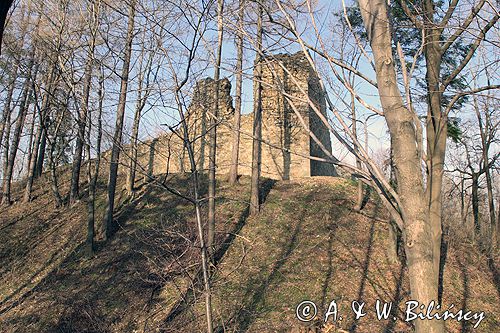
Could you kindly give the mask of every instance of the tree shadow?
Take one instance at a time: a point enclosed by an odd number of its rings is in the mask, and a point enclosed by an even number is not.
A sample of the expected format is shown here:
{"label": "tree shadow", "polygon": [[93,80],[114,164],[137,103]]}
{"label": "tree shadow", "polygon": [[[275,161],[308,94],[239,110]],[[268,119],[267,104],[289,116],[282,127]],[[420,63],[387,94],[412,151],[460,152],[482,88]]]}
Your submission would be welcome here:
{"label": "tree shadow", "polygon": [[439,273],[438,280],[438,304],[442,304],[442,298],[444,287],[444,270],[446,262],[448,249],[448,243],[447,239],[448,235],[448,230],[446,227],[443,231],[442,238],[441,236],[440,253]]}
{"label": "tree shadow", "polygon": [[488,265],[488,266],[493,276],[495,286],[497,290],[498,295],[500,298],[500,275],[498,270],[492,257],[487,259]]}
{"label": "tree shadow", "polygon": [[370,198],[372,190],[372,187],[368,186],[363,186],[364,190],[362,201],[360,206],[360,210],[364,210],[363,209],[367,204]]}
{"label": "tree shadow", "polygon": [[[363,302],[363,297],[366,283],[368,276],[369,267],[373,250],[374,235],[375,225],[375,220],[372,220],[370,227],[370,234],[366,250],[365,259],[363,264],[363,268],[362,276],[358,292],[357,299],[358,302]],[[349,329],[349,332],[356,332],[358,321],[354,319]],[[378,205],[377,208],[378,210]]]}
{"label": "tree shadow", "polygon": [[[81,241],[81,233],[73,232],[65,242],[26,283],[18,287],[15,292],[2,302],[1,310],[3,314],[24,302],[22,310],[23,315],[7,316],[5,320],[6,327],[25,327],[26,323],[41,325],[36,331],[45,332],[86,332],[103,333],[111,331],[111,323],[127,323],[123,331],[130,332],[135,328],[131,326],[134,321],[126,317],[144,313],[154,294],[171,276],[161,276],[149,259],[158,257],[164,260],[177,256],[185,247],[186,230],[192,230],[192,226],[177,209],[182,200],[176,197],[161,195],[165,192],[158,188],[145,187],[140,195],[133,200],[122,205],[115,216],[121,230],[116,234],[114,239],[98,243],[98,248],[93,258],[89,259],[85,252],[85,243]],[[156,244],[144,242],[141,232],[150,238],[157,237],[165,237],[160,230],[154,230],[163,211],[173,215],[172,224],[167,227],[175,229],[167,243],[168,249],[157,249]],[[39,272],[49,268],[50,272],[41,277]],[[44,315],[39,315],[41,305],[44,309]],[[144,295],[151,295],[148,301]]]}
{"label": "tree shadow", "polygon": [[397,321],[392,318],[398,318],[399,310],[399,305],[403,300],[404,296],[403,287],[404,275],[406,264],[406,257],[402,256],[400,263],[400,268],[396,278],[396,287],[394,295],[392,299],[392,305],[387,325],[384,329],[384,333],[389,333],[393,332]]}
{"label": "tree shadow", "polygon": [[[39,283],[35,283],[35,281],[40,275],[44,271],[51,265],[58,260],[63,253],[65,249],[69,248],[75,240],[74,238],[69,238],[66,243],[55,251],[46,262],[31,275],[24,283],[19,286],[12,292],[0,302],[0,315],[5,313],[14,308],[20,304],[34,292],[39,284],[43,282],[43,278]],[[58,269],[55,266],[51,271]],[[51,274],[49,273],[47,276]]]}
{"label": "tree shadow", "polygon": [[[202,272],[200,267],[195,275],[194,284],[184,292],[163,321],[162,327],[165,327],[172,323],[192,305],[196,300],[196,290],[202,288],[203,285]],[[227,234],[223,240],[216,239],[218,249],[216,250],[212,259],[213,268],[217,267],[232,244],[237,236],[245,225],[250,214],[250,206],[247,204],[245,208],[241,213],[237,220],[237,222],[231,231],[227,233]],[[270,192],[276,183],[276,180],[270,179],[265,179],[261,184],[259,196],[262,204],[264,204]]]}
{"label": "tree shadow", "polygon": [[328,263],[327,270],[324,281],[323,280],[322,290],[321,305],[321,309],[324,309],[326,301],[327,296],[328,286],[332,277],[333,271],[333,235],[337,227],[337,224],[331,224],[327,227],[330,231],[329,234],[327,247]]}
{"label": "tree shadow", "polygon": [[[258,309],[264,300],[267,291],[269,287],[276,279],[281,274],[280,270],[287,261],[289,257],[298,244],[298,239],[304,219],[305,209],[303,209],[302,214],[296,218],[297,222],[289,239],[284,245],[281,252],[277,257],[278,258],[274,263],[268,276],[259,284],[251,283],[246,286],[246,291],[243,297],[246,301],[244,305],[229,319],[226,325],[217,327],[214,331],[220,333],[224,332],[224,327],[229,325],[234,326],[236,332],[247,332],[250,326],[261,312]],[[263,269],[258,275],[259,276],[266,274],[267,269]]]}
{"label": "tree shadow", "polygon": [[[462,279],[463,295],[461,309],[465,314],[468,304],[468,300],[470,296],[469,279],[468,275],[467,268],[463,261],[463,257],[458,254],[458,251],[455,256],[457,262],[460,269]],[[470,322],[466,320],[461,320],[461,333],[472,332],[472,327]]]}

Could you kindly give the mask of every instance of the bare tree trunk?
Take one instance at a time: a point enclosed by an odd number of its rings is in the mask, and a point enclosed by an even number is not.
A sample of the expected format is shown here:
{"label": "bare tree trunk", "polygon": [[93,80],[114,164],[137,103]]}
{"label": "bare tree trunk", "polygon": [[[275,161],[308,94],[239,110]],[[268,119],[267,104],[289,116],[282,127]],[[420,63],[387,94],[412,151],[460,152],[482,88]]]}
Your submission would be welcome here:
{"label": "bare tree trunk", "polygon": [[[19,113],[14,134],[10,148],[10,152],[6,169],[4,173],[3,188],[3,194],[2,203],[6,205],[11,205],[11,184],[14,166],[21,136],[29,106],[29,100],[32,70],[31,69],[34,62],[30,62],[28,69],[28,74],[23,86],[22,94],[19,105]],[[37,68],[34,75],[36,77]],[[34,51],[31,55],[34,56]]]}
{"label": "bare tree trunk", "polygon": [[13,94],[15,89],[18,70],[18,66],[16,63],[15,66],[14,72],[10,82],[5,101],[4,109],[2,115],[2,121],[0,125],[0,149],[2,146],[2,142],[6,142],[3,146],[4,150],[4,158],[6,159],[8,156],[8,150],[10,134],[11,126],[11,118],[12,110],[11,106],[13,97]]}
{"label": "bare tree trunk", "polygon": [[483,125],[480,109],[477,100],[477,98],[474,94],[473,99],[475,111],[478,122],[481,140],[481,152],[484,166],[482,171],[484,172],[486,180],[488,204],[490,221],[489,245],[492,250],[495,246],[496,221],[493,189],[493,184],[490,171],[491,168],[489,164],[489,151],[490,143],[487,137],[491,136],[490,129],[490,124],[491,124],[489,111],[487,107],[485,109],[485,120]]}
{"label": "bare tree trunk", "polygon": [[[356,113],[355,98],[354,94],[351,94],[351,106],[352,128],[352,132],[353,136],[357,139],[357,120]],[[362,209],[363,199],[363,186],[362,182],[358,179],[357,190],[357,199],[354,208],[355,211],[359,211]],[[361,169],[362,167],[360,159],[356,156],[356,168]],[[354,85],[353,83],[350,84]]]}
{"label": "bare tree trunk", "polygon": [[497,247],[499,246],[500,240],[500,199],[498,199],[497,202],[497,208],[498,210],[497,215],[497,219],[498,223],[496,225],[496,237]]}
{"label": "bare tree trunk", "polygon": [[43,172],[43,167],[45,158],[45,154],[47,141],[47,132],[45,126],[45,117],[41,117],[41,121],[40,125],[41,135],[39,143],[38,152],[38,154],[35,165],[35,175],[34,173],[35,178],[37,178],[41,176]]}
{"label": "bare tree trunk", "polygon": [[53,193],[56,200],[56,207],[60,207],[64,205],[64,202],[59,190],[57,170],[59,155],[55,160],[54,154],[57,142],[56,142],[60,132],[60,129],[64,119],[64,111],[60,111],[60,115],[56,115],[59,117],[56,121],[56,125],[54,130],[53,139],[48,142],[50,147],[49,152],[49,166],[51,181],[51,188]]}
{"label": "bare tree trunk", "polygon": [[57,169],[57,164],[54,158],[55,143],[54,143],[50,145],[49,154],[49,165],[51,181],[51,188],[53,193],[56,200],[56,207],[60,207],[64,205],[64,202],[59,190],[59,187],[57,173],[56,167]]}
{"label": "bare tree trunk", "polygon": [[128,22],[126,42],[123,66],[122,70],[121,79],[120,95],[118,104],[115,129],[111,154],[109,178],[108,183],[108,198],[104,225],[106,238],[110,238],[114,231],[115,226],[113,221],[114,203],[116,187],[118,168],[122,139],[122,135],[124,118],[127,94],[129,71],[132,48],[132,43],[134,35],[134,30],[135,10],[136,0],[132,0],[129,7]]}
{"label": "bare tree trunk", "polygon": [[479,219],[479,193],[478,195],[479,187],[479,174],[477,173],[472,173],[472,193],[471,191],[472,199],[471,197],[472,204],[474,231],[475,238],[482,246],[481,237],[481,227]]}
{"label": "bare tree trunk", "polygon": [[439,275],[441,256],[442,218],[442,190],[447,132],[447,125],[446,116],[442,115],[441,108],[442,93],[441,86],[441,69],[440,32],[436,27],[432,27],[434,14],[434,4],[429,0],[423,1],[426,14],[426,20],[429,20],[429,25],[431,28],[425,30],[424,54],[426,61],[426,77],[428,96],[427,131],[426,130],[427,138],[428,174],[426,193],[427,199],[429,203],[429,222],[431,226],[433,248],[434,268]]}
{"label": "bare tree trunk", "polygon": [[238,26],[239,30],[236,37],[237,56],[236,67],[236,85],[235,106],[235,110],[233,124],[233,131],[231,161],[229,176],[229,182],[231,185],[235,185],[238,179],[239,148],[240,140],[240,130],[241,112],[242,100],[243,58],[243,35],[244,31],[243,27],[244,15],[245,0],[240,0],[239,4],[238,21]]}
{"label": "bare tree trunk", "polygon": [[[411,298],[426,306],[438,300],[438,272],[434,264],[435,237],[430,237],[435,230],[429,225],[428,209],[424,191],[424,182],[421,173],[420,153],[415,144],[418,140],[418,134],[414,125],[415,115],[403,104],[403,99],[399,90],[392,51],[391,32],[387,10],[386,0],[360,0],[359,5],[374,57],[380,99],[384,114],[391,135],[391,146],[394,152],[394,160],[397,172],[398,190],[400,197],[406,250],[410,282]],[[416,333],[440,333],[444,331],[444,325],[442,321],[417,319],[416,324]]]}
{"label": "bare tree trunk", "polygon": [[79,112],[78,125],[78,134],[76,139],[75,152],[73,158],[72,171],[69,201],[71,205],[79,199],[79,190],[80,174],[82,159],[83,148],[84,144],[85,130],[89,105],[89,97],[92,80],[92,72],[94,53],[94,41],[90,41],[90,45],[88,53],[88,57],[86,62],[84,78],[82,99],[81,104],[81,108]]}
{"label": "bare tree trunk", "polygon": [[254,97],[254,109],[253,132],[252,163],[251,188],[250,210],[250,214],[257,214],[260,209],[260,198],[259,193],[260,185],[261,151],[262,123],[262,54],[261,56],[263,31],[262,22],[263,11],[262,4],[258,3],[257,36],[257,46],[255,64],[256,67],[254,81],[257,88]]}
{"label": "bare tree trunk", "polygon": [[46,90],[44,94],[40,111],[39,120],[40,126],[38,130],[40,131],[37,150],[36,159],[34,164],[35,168],[34,174],[34,178],[40,177],[43,171],[43,166],[45,158],[46,143],[47,143],[46,119],[50,103],[52,96],[53,85],[55,81],[55,64],[53,64],[49,73],[47,77]]}
{"label": "bare tree trunk", "polygon": [[465,225],[467,220],[465,206],[465,190],[464,177],[465,176],[461,175],[460,188],[461,210],[461,220],[463,225]]}
{"label": "bare tree trunk", "polygon": [[[400,236],[399,238],[398,228],[396,223],[391,216],[389,224],[389,245],[387,250],[388,258],[390,262],[395,263],[399,261],[398,254],[399,244]],[[397,192],[397,178],[396,180],[394,161],[392,148],[390,148],[389,164],[390,172],[390,184]]]}
{"label": "bare tree trunk", "polygon": [[32,154],[34,138],[35,133],[36,113],[36,105],[34,105],[33,108],[32,117],[28,136],[27,155],[26,159],[28,164],[27,167],[27,175],[29,175],[29,171],[31,170]]}
{"label": "bare tree trunk", "polygon": [[189,131],[184,114],[182,110],[182,103],[179,94],[179,92],[182,86],[178,86],[176,90],[175,96],[180,116],[183,135],[184,146],[186,149],[190,163],[193,182],[194,199],[192,202],[195,208],[196,220],[201,256],[202,271],[205,295],[205,311],[207,319],[207,333],[213,333],[213,326],[211,294],[211,290],[209,274],[209,255],[205,241],[204,231],[201,210],[201,202],[199,186],[199,175],[197,167],[192,143],[189,137]]}
{"label": "bare tree trunk", "polygon": [[214,250],[215,228],[215,205],[216,183],[216,167],[217,135],[217,125],[218,119],[220,80],[220,70],[222,54],[223,30],[223,18],[224,0],[218,0],[217,20],[218,30],[218,44],[216,56],[216,60],[214,78],[215,82],[214,107],[213,114],[210,118],[210,132],[209,167],[208,200],[208,229],[207,246],[210,254],[212,257]]}
{"label": "bare tree trunk", "polygon": [[494,200],[493,189],[493,182],[491,176],[490,169],[488,166],[485,171],[487,190],[488,203],[490,222],[490,245],[492,249],[496,246],[495,244],[495,240],[498,235],[496,235],[496,224],[498,223],[496,220]]}
{"label": "bare tree trunk", "polygon": [[87,173],[89,186],[88,187],[88,195],[87,208],[88,212],[87,225],[86,251],[88,256],[91,257],[95,250],[94,238],[95,236],[95,200],[96,188],[99,175],[99,171],[101,158],[102,121],[102,114],[104,94],[103,89],[104,80],[103,75],[100,75],[100,79],[98,91],[99,102],[97,120],[97,130],[96,155],[93,175],[92,172],[92,167],[90,145],[92,125],[92,117],[89,117],[88,121],[87,150],[88,160],[89,158]]}
{"label": "bare tree trunk", "polygon": [[[3,148],[4,148],[3,152],[2,169],[2,174],[4,178],[7,173],[7,171],[9,163],[10,141],[11,127],[11,120],[12,110],[9,109],[7,114],[5,127],[4,132],[4,143]],[[8,106],[7,104],[6,109]],[[4,203],[3,200],[2,203]]]}
{"label": "bare tree trunk", "polygon": [[[205,156],[206,138],[207,126],[206,121],[207,123],[207,113],[204,106],[203,108],[202,106],[201,123],[201,131],[202,135],[200,139],[200,150],[199,161],[198,163],[200,172],[204,172],[205,166]],[[181,163],[182,169],[184,168],[184,163]],[[184,151],[183,154],[184,156]]]}
{"label": "bare tree trunk", "polygon": [[176,100],[179,107],[179,112],[183,129],[183,139],[189,158],[193,180],[193,186],[194,198],[193,203],[195,207],[196,219],[201,253],[202,269],[205,294],[205,307],[207,319],[207,333],[213,333],[213,325],[211,299],[211,291],[208,265],[209,255],[204,238],[203,225],[201,211],[199,189],[199,178],[192,144],[189,138],[188,129],[182,110],[182,105],[177,91],[176,96]]}
{"label": "bare tree trunk", "polygon": [[[138,149],[138,134],[140,122],[141,114],[140,100],[143,98],[141,97],[142,91],[142,83],[140,83],[138,90],[138,99],[135,112],[132,130],[131,140],[130,147],[131,148],[129,170],[127,180],[127,191],[129,196],[133,196],[134,192],[135,182],[135,176],[137,164]],[[142,74],[139,74],[139,80],[142,80]]]}
{"label": "bare tree trunk", "polygon": [[134,192],[135,178],[137,164],[138,146],[138,136],[141,117],[142,113],[149,95],[149,76],[151,72],[151,69],[154,53],[150,52],[146,67],[146,86],[143,87],[144,74],[143,73],[143,65],[145,48],[144,43],[144,37],[143,40],[143,46],[139,60],[139,70],[138,79],[137,98],[130,145],[131,147],[129,171],[127,179],[127,191],[130,196],[133,196]]}
{"label": "bare tree trunk", "polygon": [[[23,200],[24,203],[31,201],[31,197],[33,184],[35,176],[36,168],[36,161],[38,153],[39,144],[40,142],[42,129],[40,124],[41,120],[39,118],[39,125],[36,132],[32,149],[30,149],[29,163],[27,179]],[[33,121],[35,123],[35,115]],[[36,104],[35,107],[36,109]]]}
{"label": "bare tree trunk", "polygon": [[[45,86],[46,91],[43,96],[41,106],[38,110],[38,118],[39,125],[35,137],[35,141],[33,146],[31,158],[29,163],[30,167],[28,171],[27,183],[26,186],[23,201],[28,203],[31,199],[31,196],[33,183],[38,174],[37,172],[40,162],[38,161],[39,157],[39,152],[41,148],[42,136],[43,138],[45,123],[45,119],[50,99],[50,94],[52,90],[52,85],[53,85],[55,69],[53,65],[47,75],[47,80]],[[38,107],[35,102],[35,108],[39,108]],[[43,160],[41,163],[43,164]]]}

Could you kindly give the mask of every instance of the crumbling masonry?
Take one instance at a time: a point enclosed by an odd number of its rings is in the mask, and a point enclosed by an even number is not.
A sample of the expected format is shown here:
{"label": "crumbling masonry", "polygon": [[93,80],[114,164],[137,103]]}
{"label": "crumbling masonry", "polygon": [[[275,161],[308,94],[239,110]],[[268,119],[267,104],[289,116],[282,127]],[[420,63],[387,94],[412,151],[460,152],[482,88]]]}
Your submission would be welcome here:
{"label": "crumbling masonry", "polygon": [[[290,179],[313,176],[336,176],[336,171],[332,164],[309,159],[308,156],[326,158],[326,154],[303,127],[302,122],[317,137],[325,149],[331,152],[331,143],[329,131],[312,108],[310,102],[326,117],[325,99],[320,86],[318,77],[309,64],[303,53],[297,53],[292,55],[282,54],[263,59],[263,86],[262,97],[263,115],[262,134],[263,138],[262,151],[262,176],[277,179]],[[191,131],[190,137],[194,144],[199,169],[208,168],[209,117],[213,114],[215,89],[216,85],[213,79],[208,78],[198,81],[187,114],[187,120]],[[189,161],[181,140],[172,132],[156,139],[152,149],[146,144],[139,146],[139,173],[146,170],[154,174],[190,171]],[[233,112],[230,81],[226,78],[219,81],[219,103],[217,137],[217,173],[222,174],[228,173],[231,161]],[[239,174],[251,175],[252,137],[253,114],[241,116]]]}

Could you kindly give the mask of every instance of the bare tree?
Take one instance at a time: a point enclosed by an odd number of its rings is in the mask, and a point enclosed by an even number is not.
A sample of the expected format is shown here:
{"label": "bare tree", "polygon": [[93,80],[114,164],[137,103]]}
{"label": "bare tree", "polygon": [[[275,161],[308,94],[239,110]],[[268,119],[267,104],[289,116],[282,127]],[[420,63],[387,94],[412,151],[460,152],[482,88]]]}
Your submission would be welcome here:
{"label": "bare tree", "polygon": [[[96,142],[94,167],[92,172],[91,147],[91,139],[92,121],[93,117],[88,117],[87,136],[87,143],[86,145],[87,155],[89,159],[87,171],[88,186],[88,190],[87,211],[88,209],[87,226],[86,251],[89,256],[93,255],[95,248],[94,242],[95,232],[95,201],[97,182],[99,177],[99,173],[101,157],[102,125],[102,118],[104,95],[104,76],[101,68],[99,76],[98,99],[98,103],[97,126],[96,131],[97,135]],[[89,112],[93,112],[90,109]]]}
{"label": "bare tree", "polygon": [[[340,78],[336,68],[344,68],[352,71],[366,82],[378,90],[382,109],[371,106],[356,93],[356,100],[369,110],[384,116],[390,135],[398,186],[397,193],[361,147],[324,89],[329,107],[351,142],[346,141],[323,117],[324,122],[340,142],[347,146],[352,154],[360,158],[368,172],[349,166],[362,179],[369,182],[379,194],[398,226],[403,232],[408,263],[412,298],[426,304],[438,301],[438,279],[441,266],[441,191],[448,122],[447,115],[461,97],[497,87],[493,85],[456,93],[444,107],[444,91],[468,64],[478,46],[484,39],[488,31],[498,21],[498,14],[493,11],[468,50],[455,68],[443,80],[440,65],[444,53],[467,28],[474,21],[478,21],[478,13],[485,1],[475,8],[463,24],[448,37],[443,35],[443,31],[454,11],[455,5],[450,5],[441,23],[436,23],[434,3],[426,0],[416,11],[418,15],[405,8],[406,2],[399,2],[406,14],[419,29],[424,29],[422,47],[415,52],[415,58],[422,54],[426,59],[426,82],[429,95],[428,105],[429,109],[426,135],[427,153],[423,153],[423,137],[421,123],[413,107],[409,81],[416,65],[406,66],[405,57],[401,46],[396,39],[397,52],[393,52],[393,21],[385,1],[359,1],[360,11],[374,58],[373,61],[364,50],[363,45],[358,45],[375,71],[376,81],[372,80],[343,61],[330,55],[317,26],[311,8],[311,2],[307,2],[318,48],[305,41],[304,34],[298,30],[294,20],[283,2],[276,0],[276,4],[285,18],[285,23],[275,18],[275,22],[285,24],[305,53],[311,65],[315,68],[312,57],[306,52],[310,50],[321,56],[344,87],[351,91],[355,89]],[[418,320],[416,324],[417,332],[443,332],[443,322]],[[404,96],[400,90],[394,53],[398,55],[404,83]],[[426,163],[427,178],[422,175],[422,158]],[[331,157],[334,164],[340,162]],[[290,11],[295,10],[288,5]]]}
{"label": "bare tree", "polygon": [[252,153],[251,197],[250,202],[250,214],[257,214],[260,209],[260,189],[261,155],[262,123],[262,61],[263,63],[262,54],[263,50],[262,46],[263,32],[262,18],[263,14],[263,7],[260,2],[256,5],[258,6],[257,29],[257,46],[255,62],[255,70],[254,85],[256,85],[256,90],[254,98],[253,140]]}
{"label": "bare tree", "polygon": [[116,188],[118,169],[122,140],[122,135],[128,86],[129,72],[132,49],[132,43],[134,35],[134,29],[136,0],[132,0],[129,5],[128,20],[127,33],[125,45],[123,67],[122,66],[120,94],[116,116],[116,122],[111,153],[109,177],[108,184],[108,198],[104,220],[105,234],[107,238],[111,237],[114,231],[115,227],[113,218],[115,194]]}
{"label": "bare tree", "polygon": [[240,125],[242,101],[242,92],[243,70],[243,59],[244,25],[243,27],[244,22],[245,0],[239,0],[238,17],[238,29],[236,39],[237,54],[236,67],[236,81],[235,104],[235,110],[233,124],[233,137],[232,142],[231,165],[229,175],[229,183],[232,185],[236,184],[238,177],[238,170],[240,142]]}
{"label": "bare tree", "polygon": [[83,89],[80,108],[77,119],[78,129],[78,133],[76,138],[75,151],[73,158],[69,200],[71,204],[78,200],[79,195],[80,172],[82,161],[82,156],[85,138],[85,129],[87,120],[89,105],[89,98],[91,87],[92,75],[94,63],[94,54],[95,50],[97,33],[100,22],[98,18],[99,14],[100,1],[97,1],[89,5],[90,13],[90,35],[88,41],[88,46],[87,57],[85,65],[83,84]]}
{"label": "bare tree", "polygon": [[[152,68],[154,53],[153,51],[149,51],[149,55],[145,67],[143,64],[145,56],[145,41],[143,38],[143,44],[139,60],[137,96],[131,138],[130,146],[131,152],[129,168],[127,180],[127,190],[129,194],[133,196],[134,192],[135,177],[137,165],[139,128],[141,117],[151,91],[150,82],[150,77],[152,72]],[[143,36],[147,36],[145,32]],[[145,72],[145,78],[143,77]]]}
{"label": "bare tree", "polygon": [[19,113],[12,141],[10,145],[10,153],[5,162],[6,164],[6,168],[4,172],[2,204],[9,205],[11,202],[11,185],[14,167],[23,128],[25,124],[25,119],[29,108],[33,77],[36,77],[38,66],[33,70],[35,51],[34,46],[33,49],[28,66],[28,71],[23,85],[21,98],[19,102]]}
{"label": "bare tree", "polygon": [[214,108],[213,113],[210,117],[210,127],[209,134],[210,138],[209,161],[208,201],[208,229],[207,246],[211,255],[214,253],[215,225],[216,221],[215,210],[216,180],[216,162],[217,140],[217,126],[218,118],[220,81],[220,71],[222,55],[223,29],[223,20],[224,0],[217,0],[217,24],[218,36],[214,79],[215,83],[214,102]]}
{"label": "bare tree", "polygon": [[[490,221],[490,238],[489,242],[491,247],[498,246],[498,235],[497,233],[494,198],[493,192],[492,167],[495,163],[490,163],[490,148],[495,142],[496,135],[498,128],[498,123],[495,123],[492,119],[492,114],[497,108],[498,104],[494,102],[489,94],[484,100],[483,107],[481,108],[479,104],[478,97],[474,95],[473,98],[473,105],[477,120],[479,133],[480,137],[482,158],[484,166],[482,170],[485,176],[486,182],[488,204],[488,208]],[[497,158],[499,156],[494,156],[493,158]],[[475,221],[476,219],[476,212],[475,214]]]}

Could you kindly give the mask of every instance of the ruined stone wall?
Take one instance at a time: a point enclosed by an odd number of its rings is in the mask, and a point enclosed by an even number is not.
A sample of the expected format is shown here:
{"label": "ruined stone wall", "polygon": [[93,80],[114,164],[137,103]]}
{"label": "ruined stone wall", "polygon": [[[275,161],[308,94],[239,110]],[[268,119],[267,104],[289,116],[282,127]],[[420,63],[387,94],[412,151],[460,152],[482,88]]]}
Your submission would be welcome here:
{"label": "ruined stone wall", "polygon": [[326,149],[331,152],[331,144],[329,131],[311,107],[311,103],[326,117],[325,99],[320,86],[318,77],[303,53],[301,52],[291,55],[285,54],[277,55],[264,59],[263,74],[263,139],[282,149],[277,149],[270,146],[263,145],[263,167],[269,167],[277,177],[272,178],[286,179],[319,175],[336,176],[335,169],[332,164],[311,160],[306,156],[313,156],[327,158],[325,154],[304,129],[304,125],[312,131]]}
{"label": "ruined stone wall", "polygon": [[[303,53],[299,53],[292,55],[276,55],[263,60],[263,87],[262,96],[263,118],[262,134],[264,142],[262,146],[262,176],[277,179],[288,179],[320,175],[336,176],[334,165],[308,159],[307,156],[327,157],[324,153],[303,128],[302,121],[313,132],[327,149],[331,151],[330,133],[310,106],[309,100],[326,116],[325,100],[316,74],[311,68]],[[175,133],[168,133],[152,141],[140,144],[138,154],[138,174],[154,174],[183,172],[190,170],[189,160],[181,139]],[[198,82],[194,90],[192,102],[187,111],[187,119],[190,131],[189,135],[194,145],[198,170],[208,169],[209,137],[208,133],[210,117],[214,110],[215,80],[208,78]],[[233,109],[230,83],[227,78],[219,81],[219,125],[217,129],[217,173],[222,174],[228,173],[231,164]],[[251,175],[253,113],[241,116],[239,166],[239,174]],[[128,165],[126,148],[121,162]],[[285,71],[280,64],[284,64]]]}

